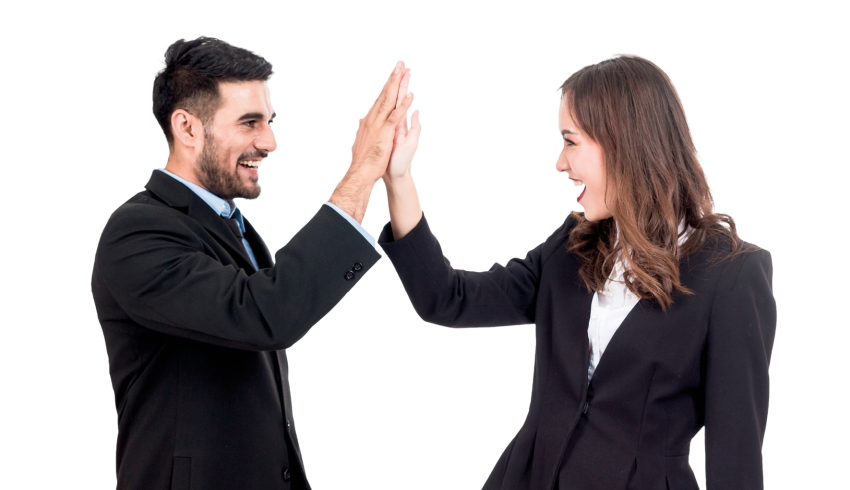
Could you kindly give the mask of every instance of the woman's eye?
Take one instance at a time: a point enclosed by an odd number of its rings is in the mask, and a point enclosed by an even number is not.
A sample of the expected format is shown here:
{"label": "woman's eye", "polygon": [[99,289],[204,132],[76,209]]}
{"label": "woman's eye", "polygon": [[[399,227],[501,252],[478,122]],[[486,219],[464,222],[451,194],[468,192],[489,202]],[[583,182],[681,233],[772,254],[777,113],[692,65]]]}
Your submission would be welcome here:
{"label": "woman's eye", "polygon": [[565,138],[564,139],[564,140],[568,147],[569,146],[575,146],[575,143],[569,139]]}

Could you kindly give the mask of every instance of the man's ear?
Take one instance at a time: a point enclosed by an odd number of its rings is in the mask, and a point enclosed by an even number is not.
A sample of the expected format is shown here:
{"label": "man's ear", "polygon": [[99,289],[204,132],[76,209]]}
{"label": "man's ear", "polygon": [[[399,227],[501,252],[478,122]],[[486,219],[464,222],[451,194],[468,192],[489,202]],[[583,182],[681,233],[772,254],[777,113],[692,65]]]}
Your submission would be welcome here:
{"label": "man's ear", "polygon": [[176,109],[171,116],[171,124],[172,134],[176,143],[180,143],[181,145],[189,148],[198,149],[202,148],[204,133],[202,124],[199,118],[195,116],[183,109]]}

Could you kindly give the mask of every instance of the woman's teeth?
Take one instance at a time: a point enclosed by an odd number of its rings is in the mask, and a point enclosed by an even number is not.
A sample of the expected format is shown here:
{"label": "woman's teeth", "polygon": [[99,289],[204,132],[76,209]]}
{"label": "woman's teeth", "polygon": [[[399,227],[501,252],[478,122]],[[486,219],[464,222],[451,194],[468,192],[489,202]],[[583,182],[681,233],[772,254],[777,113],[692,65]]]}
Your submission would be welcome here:
{"label": "woman's teeth", "polygon": [[575,186],[580,186],[584,185],[584,182],[582,181],[577,180],[573,180]]}

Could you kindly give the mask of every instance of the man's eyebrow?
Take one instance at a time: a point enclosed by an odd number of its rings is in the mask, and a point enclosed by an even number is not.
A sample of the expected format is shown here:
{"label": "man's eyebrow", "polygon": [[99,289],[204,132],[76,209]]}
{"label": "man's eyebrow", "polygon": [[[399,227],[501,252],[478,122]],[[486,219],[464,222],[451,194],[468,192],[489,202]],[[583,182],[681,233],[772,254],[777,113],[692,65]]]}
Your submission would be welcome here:
{"label": "man's eyebrow", "polygon": [[574,135],[578,135],[578,133],[567,129],[562,129],[561,132],[562,136],[566,136],[567,134]]}
{"label": "man's eyebrow", "polygon": [[[247,113],[242,116],[238,119],[239,122],[252,119],[263,119],[264,117],[265,116],[261,113],[256,112],[252,113]],[[273,113],[270,118],[270,120],[274,119],[276,117],[276,113]]]}

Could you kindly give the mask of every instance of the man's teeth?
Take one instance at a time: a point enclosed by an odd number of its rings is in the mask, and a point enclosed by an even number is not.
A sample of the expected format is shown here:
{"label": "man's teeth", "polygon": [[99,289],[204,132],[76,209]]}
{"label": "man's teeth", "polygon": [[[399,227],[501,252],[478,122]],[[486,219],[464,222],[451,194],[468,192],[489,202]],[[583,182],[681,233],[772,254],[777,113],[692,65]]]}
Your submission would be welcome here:
{"label": "man's teeth", "polygon": [[250,168],[255,168],[253,169],[259,168],[261,162],[259,161],[240,161],[239,164]]}
{"label": "man's teeth", "polygon": [[583,181],[575,180],[573,181],[575,186],[580,186],[584,185],[584,183]]}

